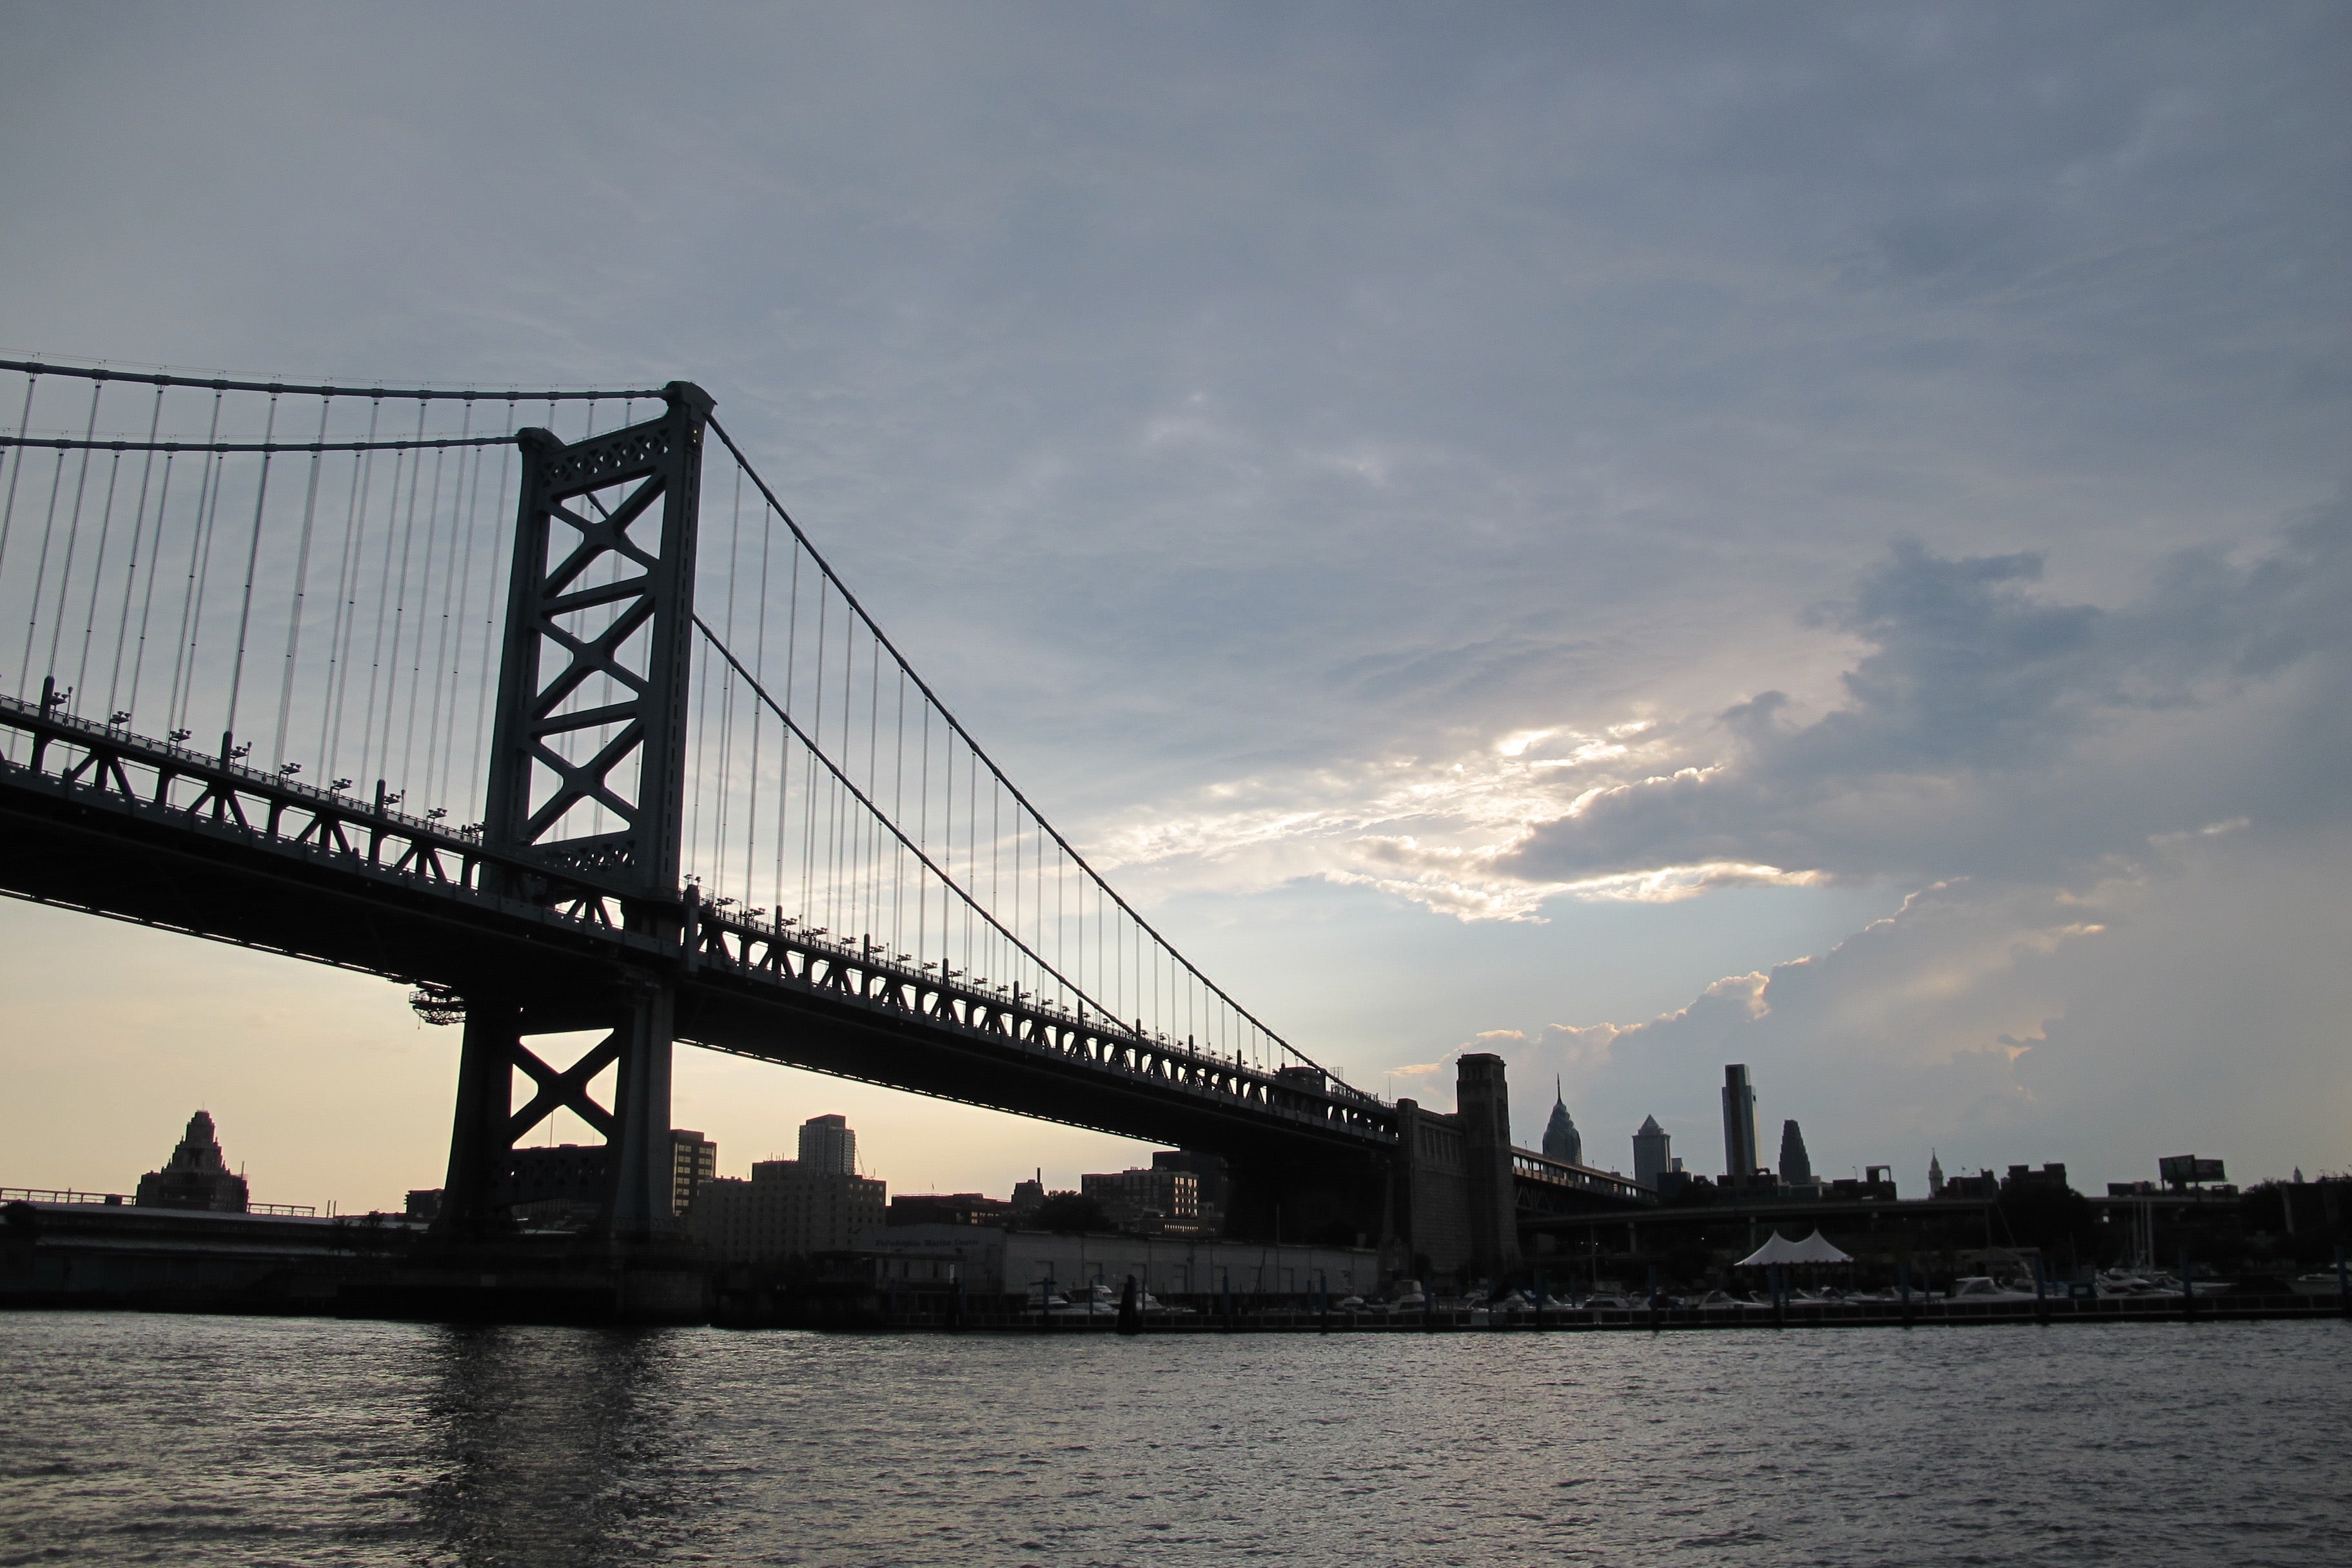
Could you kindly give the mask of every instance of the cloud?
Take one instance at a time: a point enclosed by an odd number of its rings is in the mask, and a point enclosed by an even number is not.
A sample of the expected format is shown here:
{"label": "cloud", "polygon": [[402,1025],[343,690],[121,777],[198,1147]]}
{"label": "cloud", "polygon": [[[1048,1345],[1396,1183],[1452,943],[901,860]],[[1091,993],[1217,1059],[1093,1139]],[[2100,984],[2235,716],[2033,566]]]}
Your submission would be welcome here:
{"label": "cloud", "polygon": [[2045,565],[2040,553],[1949,559],[1907,542],[1863,575],[1852,595],[1814,610],[1815,622],[1858,638],[1871,650],[1842,677],[1842,705],[1806,723],[1790,720],[1788,697],[1769,689],[1722,712],[1707,763],[1611,784],[1531,829],[1497,867],[1533,881],[1557,882],[1731,860],[1849,876],[1938,877],[1974,873],[2060,879],[2137,848],[2148,837],[2257,810],[2332,821],[2347,799],[2335,780],[2352,737],[2338,697],[2352,638],[2342,607],[2352,592],[2352,513],[2338,506],[2297,526],[2242,566],[2212,548],[2174,553],[2146,591],[2116,608],[2057,602],[2035,590]]}
{"label": "cloud", "polygon": [[2066,602],[2044,592],[2042,553],[1945,558],[1916,542],[1897,542],[1840,597],[1790,608],[1789,617],[1861,650],[1814,717],[1771,688],[1714,713],[1581,726],[1559,710],[1526,710],[1472,751],[1327,763],[1310,772],[1272,770],[1138,809],[1108,837],[1107,861],[1153,891],[1260,889],[1302,876],[1362,888],[1463,920],[1537,920],[1553,899],[1666,903],[1736,885],[1815,886],[1838,878],[1913,882],[1970,875],[2054,883],[2107,873],[2160,837],[2232,821],[2335,821],[2344,807],[2338,769],[2352,757],[2352,736],[2337,697],[2352,643],[2341,605],[2352,602],[2352,515],[2338,508],[2313,516],[2242,562],[2210,546],[2173,552],[2142,590],[2112,607]]}

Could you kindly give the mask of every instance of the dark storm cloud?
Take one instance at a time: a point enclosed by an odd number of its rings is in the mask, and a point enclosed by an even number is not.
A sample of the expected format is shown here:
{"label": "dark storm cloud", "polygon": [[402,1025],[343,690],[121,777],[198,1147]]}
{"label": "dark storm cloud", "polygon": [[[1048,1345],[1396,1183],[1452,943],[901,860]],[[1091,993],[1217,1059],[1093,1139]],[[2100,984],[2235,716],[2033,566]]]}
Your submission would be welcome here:
{"label": "dark storm cloud", "polygon": [[1559,880],[1665,865],[1738,861],[1864,876],[1937,877],[1992,871],[2031,879],[2066,879],[2105,856],[2135,852],[2149,837],[2247,815],[2279,825],[2340,818],[2352,739],[2340,702],[2352,638],[2343,607],[2352,601],[2352,514],[2339,507],[2311,519],[2244,564],[2210,547],[2174,553],[2144,593],[2115,608],[2059,602],[2036,589],[2045,564],[2038,552],[1950,559],[1906,542],[1816,618],[1864,641],[1872,650],[1843,677],[1843,705],[1806,723],[1789,720],[1785,694],[1769,689],[1721,714],[1717,754],[1694,750],[1696,768],[1616,786],[1536,832],[1504,865],[1530,879]]}

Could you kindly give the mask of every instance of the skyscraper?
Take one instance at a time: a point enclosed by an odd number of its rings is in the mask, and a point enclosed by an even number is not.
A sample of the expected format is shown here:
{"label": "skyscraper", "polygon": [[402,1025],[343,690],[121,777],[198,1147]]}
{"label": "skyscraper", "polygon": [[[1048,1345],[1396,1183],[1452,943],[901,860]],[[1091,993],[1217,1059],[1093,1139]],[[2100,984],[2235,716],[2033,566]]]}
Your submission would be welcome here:
{"label": "skyscraper", "polygon": [[1662,1175],[1673,1168],[1670,1135],[1662,1129],[1654,1116],[1649,1116],[1633,1137],[1634,1180],[1655,1188]]}
{"label": "skyscraper", "polygon": [[856,1133],[846,1126],[845,1118],[836,1113],[814,1117],[804,1122],[799,1130],[798,1163],[807,1171],[848,1175],[856,1174]]}
{"label": "skyscraper", "polygon": [[1793,1185],[1810,1184],[1813,1178],[1808,1152],[1797,1120],[1788,1118],[1784,1122],[1780,1154],[1780,1175],[1782,1182]]}
{"label": "skyscraper", "polygon": [[1565,1105],[1559,1081],[1556,1076],[1556,1102],[1542,1139],[1541,1151],[1547,1157],[1581,1165],[1581,1138]]}
{"label": "skyscraper", "polygon": [[1745,1064],[1727,1064],[1725,1070],[1725,1087],[1722,1090],[1726,1173],[1732,1181],[1744,1183],[1758,1172],[1759,1150],[1755,1119],[1755,1096]]}

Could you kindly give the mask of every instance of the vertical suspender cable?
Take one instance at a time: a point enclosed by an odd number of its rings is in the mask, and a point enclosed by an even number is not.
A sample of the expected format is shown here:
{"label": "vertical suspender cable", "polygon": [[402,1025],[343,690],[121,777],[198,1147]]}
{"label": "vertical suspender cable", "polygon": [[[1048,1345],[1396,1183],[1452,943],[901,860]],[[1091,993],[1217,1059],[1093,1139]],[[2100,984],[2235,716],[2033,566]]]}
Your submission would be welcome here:
{"label": "vertical suspender cable", "polygon": [[[308,574],[323,454],[314,449],[310,462],[299,541],[286,654],[271,754],[272,770],[283,771],[286,763],[285,750],[306,601]],[[331,409],[331,398],[321,396],[318,441],[323,443]]]}
{"label": "vertical suspender cable", "polygon": [[[788,732],[780,738],[780,782],[778,794],[774,861],[774,898],[778,926],[782,926],[786,892],[784,858],[788,832],[791,768],[795,751],[793,736]],[[797,597],[801,552],[796,540],[793,543],[787,631],[787,672],[784,685],[786,711],[796,699],[793,684],[797,647]]]}
{"label": "vertical suspender cable", "polygon": [[[480,792],[487,783],[487,729],[491,710],[491,683],[500,660],[495,619],[500,604],[494,589],[501,575],[494,571],[486,574],[484,624],[484,647],[478,706],[473,764],[469,770],[467,818],[480,820]],[[509,480],[520,456],[514,446],[503,446],[499,449],[507,455],[500,459],[499,493],[493,518],[493,528],[504,529]],[[512,437],[517,403],[509,396],[504,434]]]}
{"label": "vertical suspender cable", "polygon": [[[467,501],[466,542],[459,567],[462,581],[457,604],[457,615],[448,675],[448,724],[442,770],[436,798],[446,803],[454,799],[451,779],[462,730],[462,688],[472,629],[472,599],[475,589],[474,556],[481,531],[479,503],[484,469],[490,461],[501,460],[495,448],[476,447]],[[497,574],[493,568],[482,574],[481,590],[487,599]],[[479,759],[469,757],[469,773]]]}
{"label": "vertical suspender cable", "polygon": [[[4,567],[7,546],[13,527],[13,517],[18,481],[22,468],[31,450],[29,447],[20,446],[11,449],[15,459],[10,467],[5,505],[0,505],[0,567]],[[29,436],[29,418],[38,378],[37,374],[28,374],[16,433],[21,437]]]}
{"label": "vertical suspender cable", "polygon": [[[119,621],[115,658],[110,672],[106,709],[108,722],[111,722],[121,691],[121,666],[129,634],[128,618],[131,602],[139,588],[140,551],[144,539],[144,521],[155,454],[153,449],[160,426],[160,415],[166,389],[159,385],[156,390],[142,476],[125,585]],[[153,574],[151,561],[147,587],[151,597]],[[159,509],[156,541],[160,544],[161,517]]]}
{"label": "vertical suspender cable", "polygon": [[81,698],[86,682],[99,595],[103,579],[121,455],[119,450],[111,455],[96,554],[91,569],[91,579],[85,616],[85,633],[72,689],[78,700]]}
{"label": "vertical suspender cable", "polygon": [[[253,521],[243,584],[237,634],[224,734],[224,750],[227,750],[227,738],[233,737],[241,689],[242,669],[247,649],[255,576],[258,559],[258,547],[262,531],[272,454],[266,449],[261,455]],[[265,448],[274,438],[274,418],[279,397],[273,393],[268,405],[264,440]]]}
{"label": "vertical suspender cable", "polygon": [[143,676],[143,660],[151,621],[155,584],[162,573],[155,567],[162,560],[169,497],[176,454],[167,452],[157,500],[155,533],[152,548],[151,565],[142,600],[141,623],[133,656],[133,668],[124,709],[135,712]]}
{"label": "vertical suspender cable", "polygon": [[[20,692],[28,689],[31,669],[30,659],[39,623],[40,605],[46,584],[46,572],[52,543],[58,500],[61,493],[62,471],[67,460],[66,449],[59,447],[32,591],[30,613],[16,688]],[[94,384],[85,443],[93,436],[99,403],[105,383]],[[86,476],[89,450],[86,445],[82,451],[81,468]]]}
{"label": "vertical suspender cable", "polygon": [[[465,495],[469,458],[477,456],[475,448],[460,445],[450,507],[452,524],[449,567],[443,574],[441,611],[436,637],[436,655],[431,669],[431,698],[426,726],[427,748],[424,788],[436,809],[442,806],[444,797],[438,776],[445,754],[443,717],[445,688],[448,687],[452,609],[467,584],[467,573],[459,564],[460,557],[469,559],[471,514],[460,500]],[[461,438],[469,439],[473,400],[469,397],[464,403]],[[466,536],[463,546],[457,541],[461,531]]]}
{"label": "vertical suspender cable", "polygon": [[[338,563],[335,608],[330,634],[329,689],[321,717],[320,766],[331,782],[339,764],[341,733],[348,684],[350,646],[357,616],[357,583],[363,554],[366,509],[370,503],[373,449],[356,455],[348,495],[344,537]],[[381,413],[381,399],[371,399],[367,438],[371,444],[375,438]]]}
{"label": "vertical suspender cable", "polygon": [[[446,447],[436,447],[433,465],[434,488],[429,493],[425,512],[427,528],[419,568],[420,621],[411,646],[411,677],[401,761],[404,776],[413,776],[417,764],[415,751],[417,711],[425,668],[423,658],[432,594],[436,542],[440,505],[440,487],[446,465]],[[424,781],[429,785],[429,758]]]}
{"label": "vertical suspender cable", "polygon": [[189,608],[186,665],[179,702],[181,719],[174,728],[186,728],[188,710],[193,701],[203,627],[204,605],[208,587],[210,553],[217,525],[220,502],[226,483],[226,454],[215,453],[209,470],[205,489],[200,498],[199,546]]}
{"label": "vertical suspender cable", "polygon": [[[752,802],[746,813],[744,863],[747,904],[756,896],[756,834],[761,819],[757,798],[759,786],[764,704],[752,703],[752,734],[751,765],[752,783]],[[768,525],[763,500],[761,532],[761,549],[758,592],[759,611],[756,626],[753,667],[765,679],[764,651],[768,610],[768,585],[773,531]],[[740,493],[741,468],[737,465],[737,486]]]}

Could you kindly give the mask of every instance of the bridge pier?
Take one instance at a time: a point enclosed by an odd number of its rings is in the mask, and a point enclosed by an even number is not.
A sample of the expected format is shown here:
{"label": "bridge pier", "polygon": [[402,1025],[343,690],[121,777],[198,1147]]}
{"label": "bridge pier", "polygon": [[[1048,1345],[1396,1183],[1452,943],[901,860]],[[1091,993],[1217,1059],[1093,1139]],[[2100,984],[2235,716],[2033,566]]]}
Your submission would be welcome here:
{"label": "bridge pier", "polygon": [[[569,1109],[605,1136],[604,1190],[596,1233],[620,1245],[672,1239],[678,1226],[672,1210],[670,1116],[676,1000],[672,985],[647,979],[624,985],[613,1000],[609,1034],[569,1067],[559,1070],[542,1060],[525,1043],[530,1010],[509,996],[495,994],[467,996],[447,1174],[436,1230],[450,1239],[478,1240],[515,1229],[508,1212],[516,1143],[558,1109]],[[608,1066],[615,1068],[615,1094],[609,1109],[591,1099],[586,1086]],[[521,1111],[513,1108],[514,1074],[520,1068],[536,1081],[536,1092]]]}
{"label": "bridge pier", "polygon": [[1394,1163],[1394,1242],[1401,1271],[1441,1277],[1460,1275],[1500,1280],[1521,1266],[1505,1066],[1498,1056],[1471,1052],[1457,1062],[1456,1111],[1450,1115],[1425,1110],[1411,1098],[1397,1101],[1398,1138]]}
{"label": "bridge pier", "polygon": [[613,1135],[609,1138],[605,1232],[618,1241],[646,1240],[674,1234],[678,1226],[673,1213],[673,1177],[670,1131],[671,1080],[676,1000],[674,989],[667,984],[650,983],[631,988],[615,1029],[619,1054]]}
{"label": "bridge pier", "polygon": [[520,1006],[509,1000],[479,994],[467,997],[450,1150],[440,1210],[434,1227],[446,1236],[471,1239],[512,1227],[499,1199],[511,1157],[512,1075],[522,1044]]}

